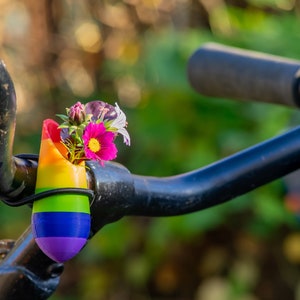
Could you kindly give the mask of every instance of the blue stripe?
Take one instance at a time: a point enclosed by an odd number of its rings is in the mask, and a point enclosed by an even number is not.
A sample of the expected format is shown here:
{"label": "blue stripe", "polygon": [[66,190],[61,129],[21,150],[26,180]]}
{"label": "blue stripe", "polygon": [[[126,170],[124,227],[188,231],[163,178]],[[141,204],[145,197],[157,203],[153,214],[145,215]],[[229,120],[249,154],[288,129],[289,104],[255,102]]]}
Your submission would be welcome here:
{"label": "blue stripe", "polygon": [[88,238],[90,230],[90,215],[86,213],[68,212],[40,212],[32,214],[32,229],[35,237],[73,237]]}

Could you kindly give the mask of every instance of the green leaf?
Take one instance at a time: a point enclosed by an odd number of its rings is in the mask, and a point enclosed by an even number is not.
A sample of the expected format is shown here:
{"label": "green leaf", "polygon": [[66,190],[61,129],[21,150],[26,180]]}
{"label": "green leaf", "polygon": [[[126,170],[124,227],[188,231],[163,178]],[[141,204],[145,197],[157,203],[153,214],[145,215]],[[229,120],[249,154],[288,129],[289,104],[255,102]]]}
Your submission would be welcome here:
{"label": "green leaf", "polygon": [[68,122],[69,118],[68,116],[61,114],[56,114],[56,116],[66,122]]}

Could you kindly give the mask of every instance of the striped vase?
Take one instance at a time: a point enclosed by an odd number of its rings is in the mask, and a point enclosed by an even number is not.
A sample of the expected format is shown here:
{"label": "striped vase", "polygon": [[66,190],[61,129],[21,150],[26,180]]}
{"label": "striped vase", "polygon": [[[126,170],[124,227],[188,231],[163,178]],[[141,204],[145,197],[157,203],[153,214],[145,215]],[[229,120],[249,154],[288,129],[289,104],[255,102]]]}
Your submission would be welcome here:
{"label": "striped vase", "polygon": [[[79,252],[85,244],[89,235],[90,229],[90,213],[88,196],[80,194],[57,194],[44,198],[40,200],[34,201],[32,213],[32,229],[35,240],[42,251],[49,257],[55,261],[62,262],[69,260]],[[57,123],[50,119],[46,119],[43,124],[42,135],[37,174],[36,193],[38,193],[59,188],[87,188],[86,170],[84,162],[78,165],[71,164],[66,158],[66,148],[60,143],[60,130]]]}

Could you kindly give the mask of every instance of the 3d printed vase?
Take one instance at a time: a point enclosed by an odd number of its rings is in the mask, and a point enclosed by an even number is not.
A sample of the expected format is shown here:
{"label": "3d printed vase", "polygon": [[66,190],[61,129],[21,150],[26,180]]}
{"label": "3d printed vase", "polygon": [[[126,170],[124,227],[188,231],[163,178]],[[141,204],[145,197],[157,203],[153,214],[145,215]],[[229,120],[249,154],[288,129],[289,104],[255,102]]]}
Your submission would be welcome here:
{"label": "3d printed vase", "polygon": [[[49,257],[55,261],[60,262],[67,261],[78,253],[86,243],[90,230],[90,215],[89,200],[88,196],[80,194],[63,194],[59,193],[54,195],[48,196],[40,200],[34,201],[32,213],[32,229],[35,240],[42,251]],[[72,164],[66,158],[66,148],[60,143],[60,130],[57,123],[50,119],[46,119],[43,124],[41,145],[38,164],[36,188],[36,194],[50,190],[61,188],[87,188],[86,170],[84,163],[77,165]]]}

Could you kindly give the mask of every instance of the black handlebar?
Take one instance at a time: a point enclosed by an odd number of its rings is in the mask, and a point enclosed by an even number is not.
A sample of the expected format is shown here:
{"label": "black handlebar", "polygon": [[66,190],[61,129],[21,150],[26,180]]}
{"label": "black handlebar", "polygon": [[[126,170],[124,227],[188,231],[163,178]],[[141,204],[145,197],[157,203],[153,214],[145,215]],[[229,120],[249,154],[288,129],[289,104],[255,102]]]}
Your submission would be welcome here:
{"label": "black handlebar", "polygon": [[[198,211],[225,202],[294,171],[300,168],[300,127],[203,168],[184,174],[163,178],[133,175],[123,166],[117,163],[106,163],[103,168],[95,162],[88,162],[88,183],[95,196],[91,206],[92,223],[91,228],[91,237],[105,225],[126,216],[173,216]],[[192,56],[189,63],[189,75],[192,85],[199,91],[208,95],[249,98],[256,100],[267,101],[294,106],[299,99],[297,91],[299,63],[267,56],[256,56],[251,53],[213,45],[203,47]],[[16,102],[13,84],[4,65],[0,63],[0,199],[12,206],[22,203],[22,199],[34,193],[38,159],[38,155],[28,155],[12,156],[12,148],[15,123]],[[62,267],[45,256],[35,244],[30,229],[17,243],[0,265],[0,288],[5,286],[5,299],[16,299],[19,290],[23,291],[24,276],[27,280],[26,287],[30,300],[32,295],[37,299],[45,299],[55,290]]]}
{"label": "black handlebar", "polygon": [[226,98],[240,100],[247,100],[279,104],[295,107],[300,105],[300,61],[289,59],[267,54],[220,45],[212,43],[208,43],[197,50],[191,57],[188,64],[188,74],[190,82],[194,89],[201,94],[212,97]]}
{"label": "black handlebar", "polygon": [[12,152],[14,137],[15,129],[16,107],[16,100],[14,86],[12,81],[9,75],[3,62],[0,61],[0,124],[0,171],[1,176],[0,185],[0,189],[1,193],[9,193],[13,191],[11,184],[13,180],[15,172],[15,166],[13,162]]}

